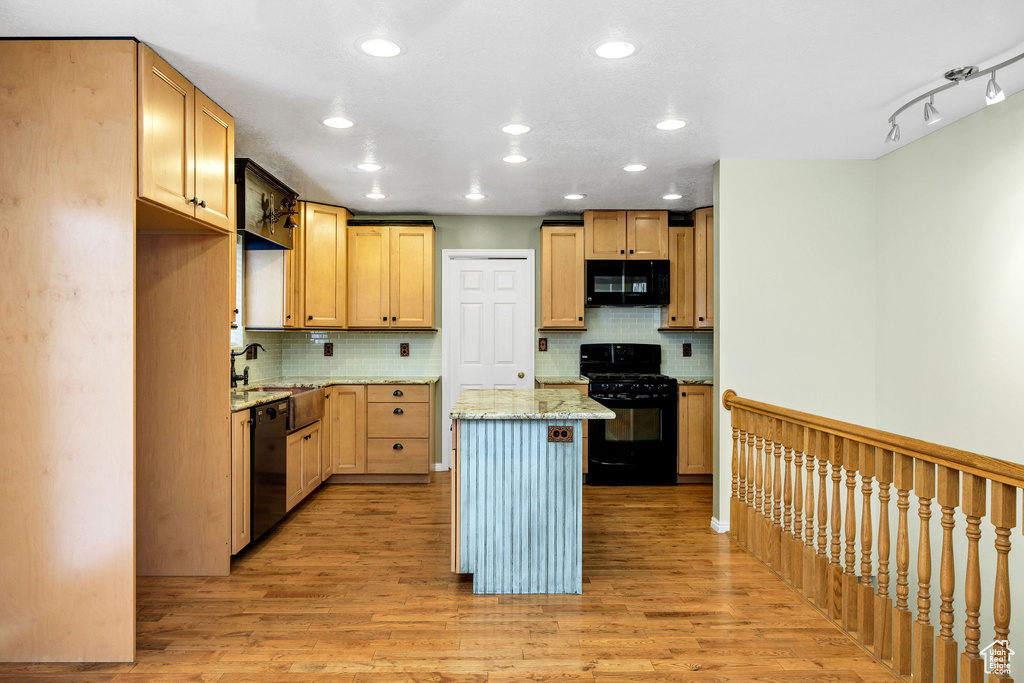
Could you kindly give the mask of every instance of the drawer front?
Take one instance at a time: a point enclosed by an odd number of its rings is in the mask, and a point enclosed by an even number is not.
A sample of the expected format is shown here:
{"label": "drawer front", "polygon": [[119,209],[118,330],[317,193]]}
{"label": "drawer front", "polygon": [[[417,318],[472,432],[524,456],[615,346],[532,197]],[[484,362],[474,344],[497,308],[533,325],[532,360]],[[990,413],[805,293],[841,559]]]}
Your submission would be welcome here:
{"label": "drawer front", "polygon": [[367,385],[367,402],[389,402],[393,403],[400,402],[425,403],[429,401],[429,395],[430,385]]}
{"label": "drawer front", "polygon": [[[420,474],[429,473],[429,439],[421,438],[391,439],[372,438],[367,441],[367,465],[366,469],[368,473],[391,474],[415,473]],[[400,445],[400,449],[394,447]]]}
{"label": "drawer front", "polygon": [[406,403],[398,404],[390,403],[367,403],[367,437],[372,438],[391,438],[395,437],[418,438],[428,438],[430,434],[429,417],[429,403]]}

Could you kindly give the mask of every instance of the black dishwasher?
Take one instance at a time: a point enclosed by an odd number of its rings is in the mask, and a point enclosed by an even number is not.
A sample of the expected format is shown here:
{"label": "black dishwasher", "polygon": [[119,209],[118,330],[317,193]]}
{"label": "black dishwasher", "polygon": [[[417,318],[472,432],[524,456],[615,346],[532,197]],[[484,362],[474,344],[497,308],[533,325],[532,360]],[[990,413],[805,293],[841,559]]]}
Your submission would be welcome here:
{"label": "black dishwasher", "polygon": [[251,452],[252,464],[251,488],[252,540],[257,539],[284,517],[286,510],[286,475],[287,453],[286,442],[289,402],[284,400],[274,403],[251,408]]}

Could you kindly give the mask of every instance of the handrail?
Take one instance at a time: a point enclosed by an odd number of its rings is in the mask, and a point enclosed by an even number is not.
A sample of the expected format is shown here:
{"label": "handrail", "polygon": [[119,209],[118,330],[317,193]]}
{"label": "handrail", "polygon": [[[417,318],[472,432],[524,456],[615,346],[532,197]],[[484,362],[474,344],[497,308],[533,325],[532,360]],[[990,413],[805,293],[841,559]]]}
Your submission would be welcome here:
{"label": "handrail", "polygon": [[1024,488],[1024,466],[982,455],[858,425],[739,397],[734,390],[729,389],[723,393],[722,400],[724,407],[730,411],[735,407],[766,416],[782,419],[792,423],[902,454],[943,466],[950,466],[960,471],[1019,488]]}

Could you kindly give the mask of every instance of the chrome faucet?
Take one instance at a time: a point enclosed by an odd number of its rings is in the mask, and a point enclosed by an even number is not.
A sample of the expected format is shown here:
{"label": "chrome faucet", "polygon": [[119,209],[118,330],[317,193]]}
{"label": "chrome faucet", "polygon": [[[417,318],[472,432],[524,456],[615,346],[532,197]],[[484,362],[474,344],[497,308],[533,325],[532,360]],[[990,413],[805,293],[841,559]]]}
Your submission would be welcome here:
{"label": "chrome faucet", "polygon": [[251,347],[257,347],[266,353],[266,349],[259,343],[250,343],[240,350],[231,352],[231,369],[230,373],[231,381],[231,388],[237,388],[237,384],[238,380],[243,380],[243,385],[247,387],[249,376],[249,366],[244,367],[243,374],[237,374],[235,367],[235,357],[246,354]]}

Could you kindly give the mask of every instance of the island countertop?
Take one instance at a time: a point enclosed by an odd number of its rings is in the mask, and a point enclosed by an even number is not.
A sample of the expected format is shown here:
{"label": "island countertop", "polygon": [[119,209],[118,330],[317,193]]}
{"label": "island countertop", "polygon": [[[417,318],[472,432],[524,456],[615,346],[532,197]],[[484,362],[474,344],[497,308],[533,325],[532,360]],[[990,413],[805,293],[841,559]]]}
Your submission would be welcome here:
{"label": "island countertop", "polygon": [[575,390],[561,389],[468,389],[463,391],[449,414],[454,419],[511,420],[594,419],[612,419],[616,416],[613,411]]}

